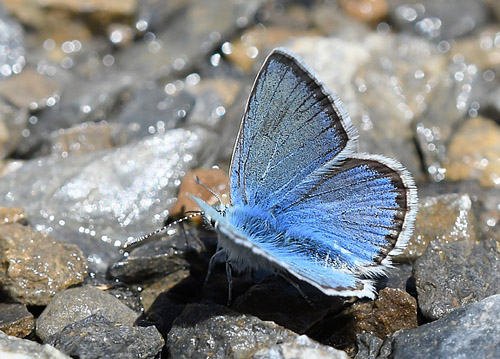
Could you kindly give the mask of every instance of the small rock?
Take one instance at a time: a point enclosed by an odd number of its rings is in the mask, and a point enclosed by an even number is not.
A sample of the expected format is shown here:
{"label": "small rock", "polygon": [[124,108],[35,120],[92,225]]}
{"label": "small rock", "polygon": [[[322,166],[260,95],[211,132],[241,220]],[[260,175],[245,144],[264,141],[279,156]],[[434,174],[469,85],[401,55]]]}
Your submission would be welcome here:
{"label": "small rock", "polygon": [[446,170],[446,179],[460,181],[458,180],[478,179],[481,185],[487,187],[496,187],[500,188],[500,127],[492,120],[481,117],[475,117],[467,120],[451,140],[445,164]]}
{"label": "small rock", "polygon": [[349,307],[336,317],[331,319],[334,330],[328,341],[332,343],[339,343],[343,349],[350,353],[354,352],[357,335],[364,332],[369,332],[379,338],[383,339],[400,329],[408,329],[417,327],[417,305],[416,300],[403,290],[397,289],[387,288],[380,291],[379,296],[375,301],[358,301]]}
{"label": "small rock", "polygon": [[28,108],[19,108],[7,102],[2,98],[0,96],[0,158],[4,158],[11,154],[23,140],[22,131],[26,129],[28,122]]}
{"label": "small rock", "polygon": [[87,274],[88,266],[86,261],[78,247],[71,244],[57,242],[50,237],[31,228],[16,223],[0,227],[0,256],[1,260],[0,275],[0,284],[12,299],[28,305],[47,305],[55,294],[71,286],[82,282]]}
{"label": "small rock", "polygon": [[88,122],[73,126],[67,129],[61,129],[51,134],[51,152],[57,154],[66,156],[70,154],[81,154],[106,149],[125,144],[125,140],[126,136],[123,129],[119,126],[105,122],[98,123],[92,122]]}
{"label": "small rock", "polygon": [[[212,305],[188,304],[181,316],[177,318],[168,336],[167,345],[171,358],[205,358],[209,356],[214,359],[231,357],[238,358],[254,357],[259,358],[324,358],[327,353],[334,358],[348,359],[346,354],[315,342],[304,336],[299,336],[291,331],[268,321],[262,321],[255,317],[233,312],[224,307]],[[309,353],[316,356],[301,355],[301,353]]]}
{"label": "small rock", "polygon": [[317,343],[304,335],[300,335],[295,340],[282,343],[275,343],[271,344],[266,348],[262,348],[256,351],[251,357],[255,359],[349,359],[349,356],[345,352]]}
{"label": "small rock", "polygon": [[497,241],[493,239],[489,239],[477,243],[469,241],[463,241],[447,243],[440,243],[432,242],[425,254],[416,261],[414,267],[414,275],[418,294],[419,306],[423,315],[430,320],[435,320],[441,318],[459,307],[469,303],[473,303],[492,295],[500,292],[500,247]]}
{"label": "small rock", "polygon": [[3,224],[16,223],[26,219],[26,215],[23,209],[19,208],[5,207],[1,207],[0,205],[0,224]]}
{"label": "small rock", "polygon": [[420,200],[414,233],[410,239],[406,248],[402,254],[395,256],[396,260],[401,261],[413,261],[422,255],[426,250],[430,242],[435,241],[443,243],[460,240],[478,241],[476,223],[472,207],[472,203],[470,197],[466,194],[447,194],[434,197],[424,198]]}
{"label": "small rock", "polygon": [[143,283],[145,280],[164,276],[190,267],[190,263],[185,259],[188,252],[194,252],[199,253],[203,248],[202,244],[198,241],[187,238],[187,234],[180,233],[175,235],[167,237],[161,240],[153,241],[144,244],[132,250],[128,256],[123,260],[115,263],[109,268],[108,272],[111,277],[120,279],[128,283]]}
{"label": "small rock", "polygon": [[57,294],[45,309],[37,320],[36,327],[37,336],[45,342],[53,335],[59,332],[64,328],[69,325],[85,318],[90,315],[99,313],[111,321],[117,323],[124,325],[133,326],[138,314],[129,308],[118,299],[105,292],[93,287],[87,286],[69,289],[63,292]]}
{"label": "small rock", "polygon": [[483,0],[443,0],[439,1],[427,0],[389,0],[391,18],[398,26],[403,31],[416,34],[436,41],[453,39],[470,33],[475,29],[486,23],[489,17],[489,10]]}
{"label": "small rock", "polygon": [[421,326],[415,329],[402,331],[397,333],[387,341],[392,350],[390,355],[382,358],[415,359],[443,358],[484,359],[491,359],[500,358],[500,295],[495,295],[478,302],[458,309],[441,319]]}
{"label": "small rock", "polygon": [[344,10],[347,14],[356,19],[362,21],[370,23],[375,23],[379,22],[385,18],[388,14],[388,5],[387,0],[341,0],[339,4]]}
{"label": "small rock", "polygon": [[142,292],[140,294],[140,299],[145,311],[148,311],[161,293],[167,292],[182,281],[190,276],[189,270],[178,270],[174,272],[169,274],[168,274],[161,279],[156,281],[152,283],[144,284]]}
{"label": "small rock", "polygon": [[52,346],[47,344],[42,345],[36,342],[30,340],[17,338],[17,337],[7,335],[0,331],[0,358],[33,359],[70,359],[72,358],[56,349]]}
{"label": "small rock", "polygon": [[36,103],[36,108],[42,108],[46,106],[47,99],[56,94],[60,89],[58,85],[51,79],[38,73],[35,70],[27,68],[18,75],[13,76],[2,82],[0,82],[0,95],[19,108],[32,108],[32,103]]}
{"label": "small rock", "polygon": [[73,357],[80,358],[105,358],[112,357],[128,359],[145,358],[155,358],[164,345],[164,341],[157,329],[153,326],[143,327],[135,327],[118,322],[113,322],[109,320],[104,316],[100,314],[93,314],[79,321],[72,323],[59,332],[51,336],[48,340],[49,343],[59,350]]}
{"label": "small rock", "polygon": [[0,81],[12,75],[17,74],[22,70],[26,63],[26,51],[23,46],[24,34],[23,28],[15,21],[9,17],[7,12],[3,9],[3,2],[0,8],[0,34],[3,34],[0,38],[0,62],[1,66],[0,77]]}
{"label": "small rock", "polygon": [[[174,218],[179,218],[185,216],[185,213],[199,211],[199,208],[190,196],[192,195],[202,199],[210,205],[218,203],[218,199],[202,186],[196,182],[195,177],[198,177],[203,184],[218,194],[225,205],[229,204],[229,179],[227,174],[223,171],[219,169],[198,169],[187,173],[183,179],[180,186],[178,198],[169,215]],[[194,218],[198,218],[198,222],[200,223],[204,220],[198,216]]]}
{"label": "small rock", "polygon": [[6,334],[12,336],[23,338],[29,335],[35,327],[35,320],[33,315],[29,312],[24,304],[15,303],[11,304],[4,303],[0,303],[0,330]]}
{"label": "small rock", "polygon": [[355,359],[377,359],[381,347],[383,343],[383,340],[374,335],[370,333],[365,332],[363,333],[357,334],[357,351]]}

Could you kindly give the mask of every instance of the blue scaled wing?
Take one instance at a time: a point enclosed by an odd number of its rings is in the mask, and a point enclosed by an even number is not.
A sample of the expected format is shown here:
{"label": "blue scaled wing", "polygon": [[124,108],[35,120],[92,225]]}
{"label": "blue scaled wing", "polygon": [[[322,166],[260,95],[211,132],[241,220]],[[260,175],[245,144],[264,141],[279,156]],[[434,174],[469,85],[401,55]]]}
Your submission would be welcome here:
{"label": "blue scaled wing", "polygon": [[357,132],[336,96],[327,89],[312,73],[307,67],[284,49],[275,49],[267,59],[256,79],[248,102],[234,150],[230,173],[231,199],[234,205],[254,205],[258,203],[271,206],[274,201],[284,196],[319,167],[325,164],[344,157],[346,153],[355,152],[356,146]]}
{"label": "blue scaled wing", "polygon": [[406,169],[396,161],[380,156],[356,153],[357,133],[337,97],[326,89],[303,63],[284,49],[276,49],[266,60],[255,82],[234,150],[230,176],[232,206],[226,209],[223,216],[202,203],[202,209],[216,219],[217,229],[224,237],[222,245],[231,260],[247,266],[269,266],[312,284],[328,295],[374,296],[373,277],[382,274],[391,263],[391,256],[404,248],[412,232],[417,208],[417,193],[412,177]]}

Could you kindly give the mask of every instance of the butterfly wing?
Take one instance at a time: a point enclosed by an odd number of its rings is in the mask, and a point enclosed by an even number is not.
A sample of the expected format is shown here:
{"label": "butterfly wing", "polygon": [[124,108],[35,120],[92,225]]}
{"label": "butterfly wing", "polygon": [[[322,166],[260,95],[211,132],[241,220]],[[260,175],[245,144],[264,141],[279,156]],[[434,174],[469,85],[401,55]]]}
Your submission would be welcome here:
{"label": "butterfly wing", "polygon": [[234,205],[254,205],[258,203],[270,207],[275,200],[280,198],[301,182],[315,170],[326,163],[335,164],[335,159],[340,160],[356,150],[357,132],[336,96],[323,85],[301,61],[283,49],[275,49],[267,58],[255,81],[242,122],[234,150],[230,174],[231,200]]}

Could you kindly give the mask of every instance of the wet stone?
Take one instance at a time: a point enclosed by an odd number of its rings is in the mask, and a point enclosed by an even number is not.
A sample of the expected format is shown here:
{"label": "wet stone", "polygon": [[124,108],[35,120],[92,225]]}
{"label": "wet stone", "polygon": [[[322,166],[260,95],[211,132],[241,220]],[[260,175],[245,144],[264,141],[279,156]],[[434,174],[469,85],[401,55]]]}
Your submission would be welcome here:
{"label": "wet stone", "polygon": [[175,200],[177,189],[185,172],[202,162],[206,143],[214,143],[213,134],[198,128],[187,130],[181,129],[166,131],[164,135],[151,136],[125,146],[63,158],[52,156],[26,161],[20,169],[0,179],[0,205],[24,207],[31,224],[41,231],[49,231],[56,239],[77,244],[87,259],[92,270],[106,271],[108,266],[119,258],[118,248],[130,237],[138,237],[161,226]]}
{"label": "wet stone", "polygon": [[46,344],[43,345],[31,340],[17,338],[17,337],[7,335],[0,331],[0,357],[5,358],[17,358],[22,359],[26,358],[35,359],[71,359],[71,357],[61,352],[50,345]]}
{"label": "wet stone", "polygon": [[356,359],[377,359],[377,357],[380,352],[381,347],[384,341],[371,333],[365,332],[363,333],[357,334],[357,340],[356,344],[357,348],[357,352],[355,358]]}
{"label": "wet stone", "polygon": [[380,291],[379,296],[375,301],[358,301],[334,318],[330,318],[334,324],[334,332],[330,336],[329,341],[333,343],[342,343],[341,347],[350,353],[354,351],[357,335],[364,332],[369,332],[382,339],[395,332],[401,329],[409,329],[418,327],[417,318],[417,301],[405,291],[398,289],[387,288]]}
{"label": "wet stone", "polygon": [[185,255],[187,250],[186,243],[187,239],[181,233],[172,237],[168,237],[163,240],[154,241],[145,244],[133,250],[124,260],[117,262],[110,267],[108,272],[111,277],[120,279],[128,283],[141,282],[148,279],[173,273],[179,270],[189,268],[189,262],[186,260]]}
{"label": "wet stone", "polygon": [[388,14],[388,5],[387,0],[341,0],[339,3],[340,5],[348,15],[358,20],[370,23],[376,23],[384,19]]}
{"label": "wet stone", "polygon": [[17,223],[26,219],[26,215],[23,209],[19,208],[0,207],[0,223],[3,224]]}
{"label": "wet stone", "polygon": [[29,335],[35,329],[35,320],[33,315],[29,312],[24,304],[16,303],[0,303],[0,331],[8,335],[23,338]]}
{"label": "wet stone", "polygon": [[60,90],[59,85],[54,81],[46,76],[41,75],[31,68],[27,68],[18,75],[11,77],[4,81],[0,82],[0,95],[11,103],[20,108],[32,108],[34,103],[36,104],[36,108],[41,108],[45,107],[48,99],[57,94]]}
{"label": "wet stone", "polygon": [[445,164],[446,170],[446,179],[456,181],[474,179],[478,180],[481,185],[487,187],[500,187],[500,126],[492,120],[482,117],[475,117],[467,120],[460,128],[452,139],[448,148],[447,157]]}
{"label": "wet stone", "polygon": [[125,144],[127,137],[124,130],[121,126],[116,125],[105,122],[98,123],[90,122],[86,122],[67,129],[62,129],[51,134],[51,152],[57,154],[66,156],[72,154],[81,154],[106,149]]}
{"label": "wet stone", "polygon": [[25,54],[26,51],[24,47],[24,34],[23,29],[19,24],[9,17],[7,13],[4,9],[2,2],[2,7],[0,7],[0,34],[3,34],[0,38],[0,81],[13,75],[21,72],[26,63]]}
{"label": "wet stone", "polygon": [[[347,359],[348,357],[345,353],[319,344],[304,336],[299,336],[293,332],[268,321],[263,321],[255,317],[233,312],[224,307],[212,305],[188,304],[181,316],[177,318],[168,336],[167,345],[170,355],[174,358],[205,358],[208,354],[213,358],[239,357],[240,358],[253,356],[260,358],[294,358],[293,353],[311,353],[310,358],[325,358],[327,353],[329,358]],[[276,354],[282,352],[281,356],[271,356],[272,352]]]}
{"label": "wet stone", "polygon": [[[77,78],[75,74],[62,81],[60,99],[50,106],[44,108],[36,113],[35,121],[30,121],[27,127],[30,136],[25,137],[16,149],[16,154],[20,156],[33,155],[42,155],[50,153],[51,147],[50,139],[52,134],[62,129],[66,129],[84,122],[91,122],[105,120],[112,114],[114,109],[119,108],[133,82],[132,77],[121,74],[105,76],[101,75],[97,80],[88,80]],[[78,86],[74,86],[75,82],[78,82]]]}
{"label": "wet stone", "polygon": [[406,248],[402,254],[395,256],[396,261],[408,262],[412,262],[423,254],[431,242],[447,243],[454,241],[465,240],[474,242],[478,240],[476,219],[473,212],[471,198],[466,194],[449,194],[423,198],[419,202],[419,208],[415,225],[414,233],[410,239]]}
{"label": "wet stone", "polygon": [[57,242],[48,236],[38,232],[31,228],[15,223],[10,225],[0,227],[0,256],[1,260],[0,283],[4,290],[12,299],[28,305],[47,305],[55,295],[68,287],[82,282],[87,274],[88,266],[83,254],[78,247],[72,244]]}
{"label": "wet stone", "polygon": [[458,309],[443,318],[415,329],[398,332],[383,345],[392,348],[392,354],[376,357],[380,359],[394,358],[405,359],[454,358],[474,359],[479,358],[492,359],[500,357],[500,299],[500,295],[494,295],[477,303],[471,304]]}
{"label": "wet stone", "polygon": [[83,319],[70,324],[59,332],[53,335],[48,339],[48,343],[52,345],[57,349],[73,357],[82,358],[95,358],[114,357],[135,359],[136,358],[156,358],[156,356],[161,350],[164,344],[164,340],[154,326],[144,327],[135,327],[118,322],[114,322],[107,319],[104,315],[98,314],[93,314]]}
{"label": "wet stone", "polygon": [[442,0],[437,2],[430,0],[389,0],[390,17],[398,26],[403,31],[421,36],[436,41],[447,40],[466,35],[487,22],[489,18],[489,10],[483,0]]}
{"label": "wet stone", "polygon": [[118,110],[116,115],[111,116],[108,120],[112,123],[119,124],[127,129],[127,134],[129,139],[135,139],[154,134],[162,134],[168,130],[179,127],[187,122],[190,117],[190,112],[194,106],[196,99],[186,91],[179,91],[174,95],[168,95],[165,91],[164,86],[152,85],[148,83],[142,86],[138,86],[123,96],[124,105]]}
{"label": "wet stone", "polygon": [[86,286],[69,289],[56,295],[38,318],[36,324],[36,331],[37,335],[43,342],[47,342],[51,336],[61,331],[67,326],[78,321],[86,318],[91,315],[98,313],[110,321],[116,323],[129,326],[133,326],[138,314],[112,295],[94,287]]}
{"label": "wet stone", "polygon": [[456,309],[466,304],[476,302],[494,294],[500,293],[500,245],[496,239],[488,239],[478,243],[467,241],[463,241],[448,243],[440,243],[432,242],[425,254],[416,261],[414,267],[414,274],[419,300],[419,307],[423,315],[429,320],[435,320],[441,318]]}
{"label": "wet stone", "polygon": [[161,76],[169,76],[173,73],[184,73],[195,64],[215,51],[222,39],[229,38],[238,30],[236,19],[250,23],[263,1],[245,2],[236,2],[225,0],[218,0],[210,3],[200,0],[193,0],[187,8],[171,19],[165,29],[158,32],[153,40],[139,42],[117,55],[115,62],[129,72],[142,74],[143,77],[155,79]]}
{"label": "wet stone", "polygon": [[418,145],[423,158],[423,163],[429,177],[438,182],[446,178],[446,171],[445,166],[447,146],[456,130],[465,120],[474,101],[473,95],[480,88],[482,80],[476,65],[472,64],[461,56],[456,56],[446,63],[446,69],[439,70],[439,76],[434,83],[429,83],[432,89],[429,93],[430,99],[425,106],[425,112],[415,120],[415,132]]}
{"label": "wet stone", "polygon": [[25,108],[19,108],[7,102],[0,97],[0,158],[4,158],[11,154],[22,141],[22,131],[27,127],[28,121],[28,110]]}

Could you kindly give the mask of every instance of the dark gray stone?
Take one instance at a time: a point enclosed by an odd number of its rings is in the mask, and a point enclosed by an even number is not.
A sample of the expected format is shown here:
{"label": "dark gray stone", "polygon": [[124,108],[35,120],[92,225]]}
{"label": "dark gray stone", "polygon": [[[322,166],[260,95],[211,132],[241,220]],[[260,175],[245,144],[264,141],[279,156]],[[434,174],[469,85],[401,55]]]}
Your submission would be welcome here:
{"label": "dark gray stone", "polygon": [[392,346],[392,352],[389,356],[381,354],[378,358],[413,359],[446,358],[475,359],[493,359],[500,358],[500,295],[494,295],[476,303],[468,305],[458,309],[441,319],[431,323],[425,324],[415,329],[395,333],[392,339],[385,342],[383,346]]}
{"label": "dark gray stone", "polygon": [[19,358],[42,359],[70,359],[72,358],[56,349],[53,346],[45,344],[43,345],[33,341],[25,339],[21,339],[13,336],[9,336],[0,331],[0,357],[5,358]]}
{"label": "dark gray stone", "polygon": [[53,335],[59,332],[65,327],[90,315],[98,313],[104,316],[110,321],[124,325],[132,326],[137,318],[138,314],[129,308],[118,299],[107,293],[94,287],[86,286],[69,289],[63,292],[58,293],[38,318],[36,324],[36,330],[37,336],[45,342]]}
{"label": "dark gray stone", "polygon": [[105,317],[99,314],[94,314],[84,319],[69,325],[59,332],[49,338],[48,342],[59,350],[74,357],[91,359],[92,358],[109,358],[116,357],[128,359],[143,358],[155,358],[162,348],[164,344],[164,340],[154,326],[144,327],[134,327],[118,322],[112,322]]}
{"label": "dark gray stone", "polygon": [[[187,358],[205,358],[209,356],[214,359],[231,357],[242,358],[250,357],[261,358],[329,358],[348,359],[347,353],[319,344],[304,336],[299,336],[291,331],[270,322],[263,321],[255,317],[233,312],[224,307],[212,305],[188,304],[184,310],[181,316],[176,319],[167,339],[167,347],[172,358],[182,359]],[[312,353],[308,357],[307,353]]]}
{"label": "dark gray stone", "polygon": [[354,359],[377,359],[378,356],[383,343],[383,340],[372,334],[368,332],[357,334],[357,353]]}
{"label": "dark gray stone", "polygon": [[432,242],[424,255],[417,260],[414,267],[414,275],[418,294],[419,306],[423,315],[430,320],[438,319],[468,303],[473,303],[494,294],[500,293],[500,254],[497,242],[494,238],[477,243],[469,241],[459,241],[445,244]]}
{"label": "dark gray stone", "polygon": [[186,238],[187,234],[179,233],[179,234],[161,239],[156,241],[147,243],[133,250],[124,260],[114,263],[110,268],[108,272],[112,277],[117,278],[129,283],[134,282],[140,283],[149,278],[167,275],[190,267],[189,262],[185,259],[187,251],[194,252],[199,252],[203,249],[200,243]]}

